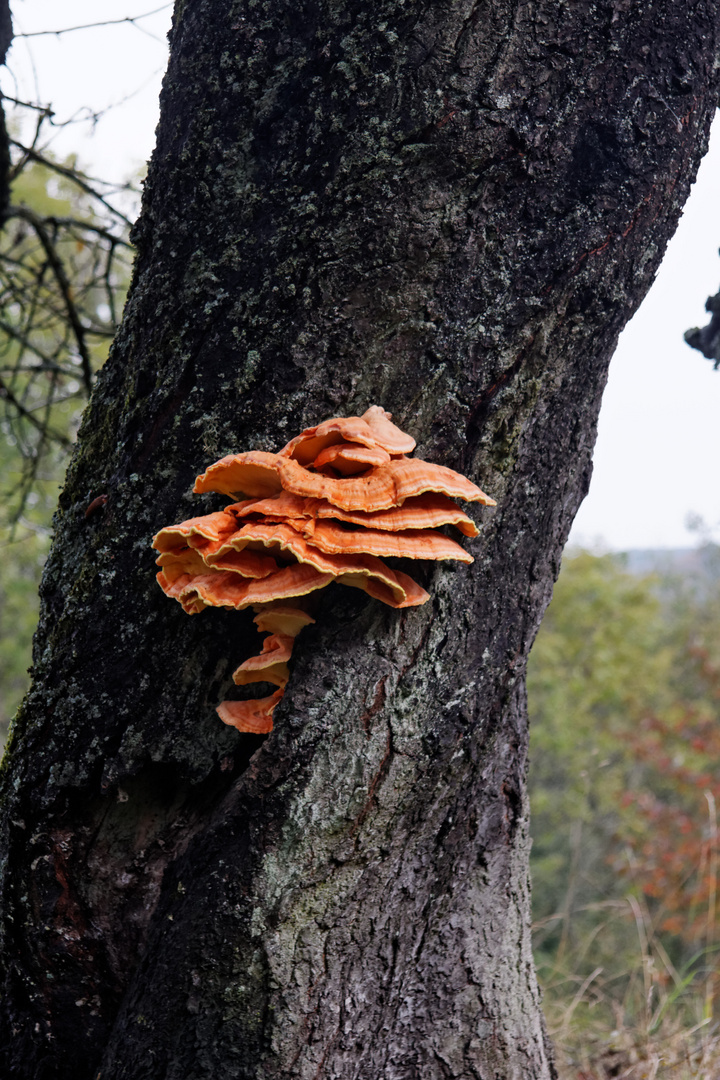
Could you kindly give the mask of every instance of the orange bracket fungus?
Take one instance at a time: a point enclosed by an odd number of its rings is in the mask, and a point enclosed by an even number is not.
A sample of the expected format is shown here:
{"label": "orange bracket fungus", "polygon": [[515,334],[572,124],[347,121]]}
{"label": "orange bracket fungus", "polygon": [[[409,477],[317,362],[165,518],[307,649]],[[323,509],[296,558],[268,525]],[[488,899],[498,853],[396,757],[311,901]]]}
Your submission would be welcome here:
{"label": "orange bracket fungus", "polygon": [[383,557],[393,556],[414,559],[474,561],[461,546],[435,528],[450,524],[470,538],[479,534],[476,526],[453,499],[496,504],[462,474],[410,456],[416,441],[392,423],[391,414],[374,405],[360,417],[333,418],[302,432],[278,453],[255,451],[230,455],[210,466],[195,482],[195,493],[219,492],[235,500],[223,510],[167,527],[154,536],[153,547],[159,551],[157,580],[166,594],[178,600],[189,615],[208,607],[253,608],[258,631],[266,634],[261,654],[244,661],[233,674],[235,684],[268,683],[278,688],[267,698],[222,702],[216,710],[223,721],[242,732],[269,733],[273,726],[272,716],[289,678],[288,664],[296,635],[314,619],[302,609],[300,598],[335,581],[359,588],[396,609],[420,605],[429,599],[428,593],[409,576],[384,564]]}

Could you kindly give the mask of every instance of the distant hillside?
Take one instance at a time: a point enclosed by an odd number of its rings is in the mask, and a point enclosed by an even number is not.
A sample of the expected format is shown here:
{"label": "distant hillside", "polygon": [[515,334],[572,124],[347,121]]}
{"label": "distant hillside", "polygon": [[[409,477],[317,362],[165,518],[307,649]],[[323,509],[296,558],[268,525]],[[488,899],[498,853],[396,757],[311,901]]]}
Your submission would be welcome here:
{"label": "distant hillside", "polygon": [[622,553],[621,558],[628,571],[633,574],[644,575],[653,573],[698,579],[699,583],[703,581],[717,581],[720,577],[720,546],[713,544],[707,544],[694,548],[662,549],[635,549]]}

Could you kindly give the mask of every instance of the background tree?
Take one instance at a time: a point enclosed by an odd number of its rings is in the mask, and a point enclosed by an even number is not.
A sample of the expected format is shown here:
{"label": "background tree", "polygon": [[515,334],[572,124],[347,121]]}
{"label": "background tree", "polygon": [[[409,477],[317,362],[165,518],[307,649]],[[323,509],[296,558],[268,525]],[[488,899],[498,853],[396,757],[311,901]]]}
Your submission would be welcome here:
{"label": "background tree", "polygon": [[[0,240],[0,551],[0,648],[4,658],[0,674],[0,742],[4,743],[8,723],[26,690],[31,639],[37,616],[37,585],[48,546],[51,520],[74,436],[96,372],[105,359],[121,311],[129,279],[131,251],[122,214],[114,214],[87,190],[87,180],[74,161],[63,161],[13,140],[11,198]],[[35,142],[46,125],[38,121]],[[47,111],[42,111],[39,119],[47,121]]]}
{"label": "background tree", "polygon": [[16,523],[28,506],[28,496],[59,453],[64,465],[79,417],[78,403],[84,405],[91,391],[95,373],[107,356],[108,346],[116,330],[129,278],[130,246],[127,237],[130,221],[108,201],[100,181],[93,186],[74,160],[61,161],[49,150],[42,151],[42,136],[52,116],[51,110],[31,105],[36,114],[35,135],[29,146],[11,138],[11,201],[4,213],[5,226],[0,244],[0,399],[2,403],[2,429],[8,445],[16,449],[19,467],[4,478],[4,522]]}
{"label": "background tree", "polygon": [[[127,202],[131,187],[92,180],[72,157],[60,160],[51,148],[61,123],[48,105],[10,98],[7,128],[0,125],[0,168],[7,191],[1,214],[4,227],[0,236],[0,552],[0,653],[0,744],[4,745],[8,724],[27,688],[32,634],[37,618],[37,587],[49,542],[50,524],[71,447],[96,372],[105,359],[121,313],[130,274],[131,250],[127,235],[130,223],[117,199]],[[0,56],[10,41],[10,15],[5,4],[0,13]]]}
{"label": "background tree", "polygon": [[616,1073],[635,1077],[662,1068],[658,1075],[685,1077],[691,1057],[696,1070],[716,1073],[720,1045],[714,1029],[717,958],[717,781],[717,646],[720,614],[717,546],[707,545],[694,552],[693,565],[667,551],[652,575],[628,572],[625,557],[568,552],[529,661],[528,690],[532,745],[529,787],[532,815],[533,942],[550,1030],[558,1037],[560,1073],[576,1080],[580,1066],[587,1077]]}
{"label": "background tree", "polygon": [[628,574],[616,557],[581,554],[563,559],[563,568],[531,656],[528,678],[532,740],[530,790],[533,813],[533,918],[539,925],[535,941],[538,967],[567,975],[579,971],[578,954],[586,953],[585,943],[597,936],[597,947],[591,952],[593,964],[584,975],[600,964],[606,971],[619,952],[617,939],[606,933],[597,935],[598,914],[592,907],[598,900],[623,899],[625,883],[619,889],[608,859],[617,854],[617,835],[621,827],[619,802],[637,778],[626,737],[649,711],[658,713],[673,701],[672,672],[685,643],[669,644],[668,614],[660,604],[657,579]]}
{"label": "background tree", "polygon": [[[33,687],[19,715],[3,774],[2,1065],[13,1076],[134,1077],[210,1076],[549,1077],[552,1072],[530,957],[527,870],[525,662],[575,509],[587,487],[598,406],[616,336],[650,283],[702,152],[717,95],[715,64],[720,16],[715,5],[575,3],[424,5],[399,0],[325,5],[187,0],[176,9],[160,127],[135,240],[140,254],[123,327],[96,388],[60,504],[56,542],[45,573]],[[421,453],[478,477],[501,504],[476,544],[473,569],[426,571],[433,603],[401,617],[339,588],[301,647],[274,732],[265,742],[221,728],[212,707],[227,691],[237,658],[250,652],[250,619],[214,611],[189,620],[153,586],[149,539],[158,526],[215,505],[188,495],[192,479],[209,458],[239,447],[276,449],[295,431],[332,413],[354,413],[380,402],[418,437]],[[107,494],[104,510],[86,519],[88,505]]]}

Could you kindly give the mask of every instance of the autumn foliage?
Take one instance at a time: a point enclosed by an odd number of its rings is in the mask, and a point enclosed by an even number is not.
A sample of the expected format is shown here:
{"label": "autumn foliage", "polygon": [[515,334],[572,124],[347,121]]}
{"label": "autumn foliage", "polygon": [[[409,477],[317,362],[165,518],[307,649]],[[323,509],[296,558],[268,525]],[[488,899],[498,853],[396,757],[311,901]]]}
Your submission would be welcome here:
{"label": "autumn foliage", "polygon": [[648,715],[625,734],[626,746],[635,759],[648,767],[647,781],[642,788],[625,792],[622,802],[624,810],[633,812],[624,816],[626,832],[617,838],[625,847],[628,858],[618,860],[618,870],[654,902],[658,927],[695,945],[706,933],[709,922],[715,923],[717,899],[718,845],[717,807],[720,801],[720,672],[710,659],[708,649],[695,645],[690,651],[707,689],[705,700],[694,705],[677,704],[666,716]]}
{"label": "autumn foliage", "polygon": [[534,944],[550,1031],[556,1043],[562,1080],[606,1080],[608,1076],[680,1078],[719,1074],[720,1042],[717,1029],[720,958],[717,809],[720,797],[720,550],[708,548],[700,574],[630,574],[620,557],[580,554],[567,558],[531,657],[528,678],[531,743],[530,785],[533,841]]}

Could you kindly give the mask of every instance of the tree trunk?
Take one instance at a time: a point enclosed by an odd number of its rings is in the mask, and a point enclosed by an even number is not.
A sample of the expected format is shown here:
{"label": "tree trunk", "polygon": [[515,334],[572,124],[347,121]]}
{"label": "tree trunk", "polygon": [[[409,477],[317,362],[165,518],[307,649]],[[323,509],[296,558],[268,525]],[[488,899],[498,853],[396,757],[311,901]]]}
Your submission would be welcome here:
{"label": "tree trunk", "polygon": [[[716,103],[719,9],[715,3],[623,0],[288,2],[281,0],[178,0],[158,138],[135,236],[140,255],[123,327],[91,401],[58,513],[56,542],[43,580],[32,689],[19,715],[4,772],[2,1074],[22,1078],[378,1078],[547,1078],[554,1075],[530,954],[524,667],[576,508],[587,490],[600,396],[618,333],[648,288],[693,179]],[[498,511],[483,511],[473,567],[424,569],[431,603],[400,613],[336,585],[317,599],[317,624],[297,640],[292,678],[269,737],[242,735],[220,724],[213,706],[227,695],[234,666],[258,649],[250,614],[210,610],[190,619],[155,586],[150,539],[160,526],[219,507],[222,500],[190,495],[193,478],[213,459],[238,449],[276,450],[301,428],[331,415],[356,414],[376,402],[419,440],[418,454],[464,471],[498,500]],[[100,493],[108,502],[85,517]]]}

